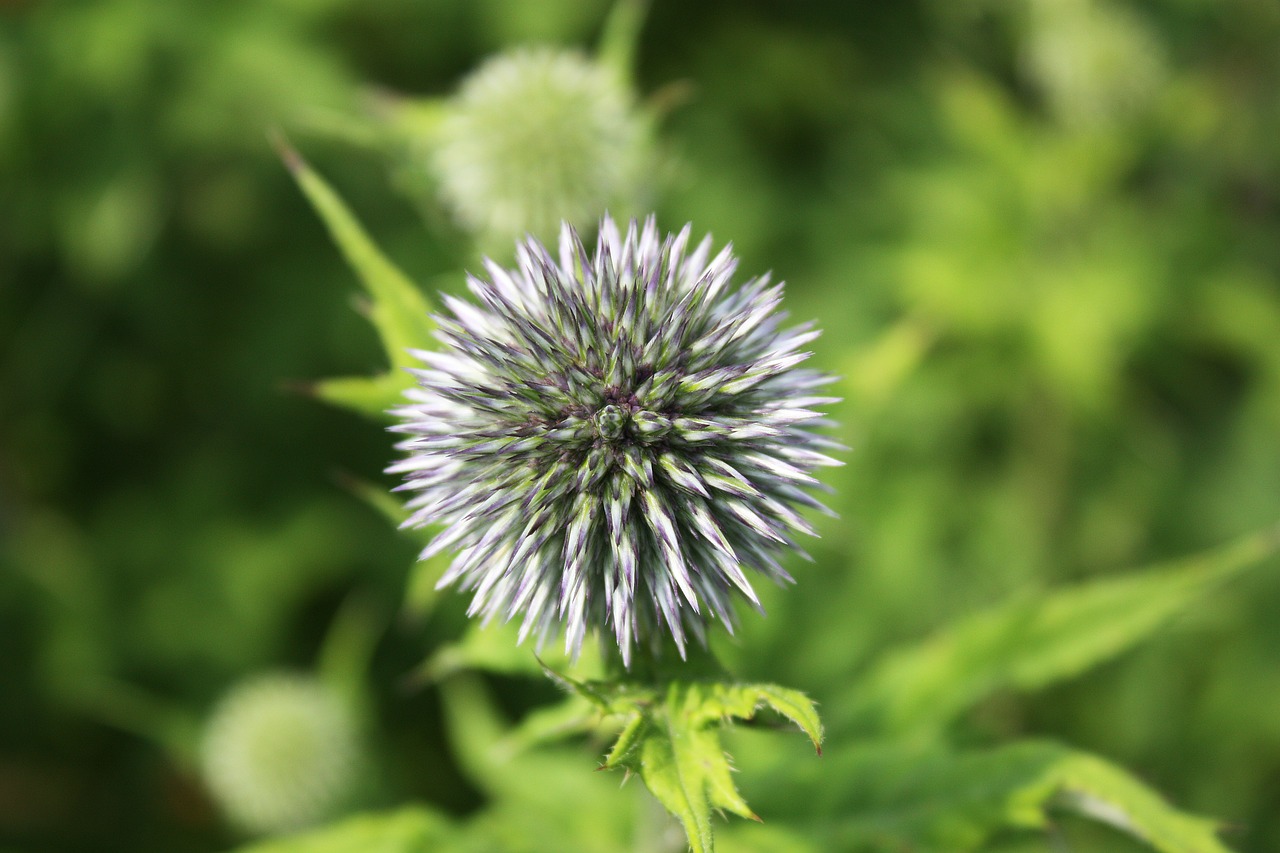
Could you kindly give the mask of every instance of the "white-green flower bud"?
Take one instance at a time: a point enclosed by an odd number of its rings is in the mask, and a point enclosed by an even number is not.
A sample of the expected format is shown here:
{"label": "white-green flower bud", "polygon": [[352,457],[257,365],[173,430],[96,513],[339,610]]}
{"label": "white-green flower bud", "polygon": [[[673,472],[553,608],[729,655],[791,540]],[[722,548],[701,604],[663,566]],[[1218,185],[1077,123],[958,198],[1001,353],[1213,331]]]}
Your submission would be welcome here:
{"label": "white-green flower bud", "polygon": [[362,753],[355,720],[338,696],[313,677],[299,674],[274,673],[257,676],[234,687],[218,704],[206,726],[201,755],[203,775],[208,788],[231,822],[252,833],[263,834],[299,829],[339,815],[351,802],[359,782]]}
{"label": "white-green flower bud", "polygon": [[1029,28],[1024,46],[1024,65],[1055,115],[1067,126],[1083,128],[1106,126],[1140,112],[1160,89],[1166,73],[1161,45],[1137,16],[1111,3],[1094,0],[1038,0],[1029,6]]}
{"label": "white-green flower bud", "polygon": [[627,209],[636,193],[645,142],[644,124],[629,93],[611,70],[580,53],[547,49],[523,49],[490,59],[465,80],[439,125],[431,163],[443,200],[462,225],[488,243],[506,242],[526,234],[554,236],[562,220],[589,229],[607,209]]}

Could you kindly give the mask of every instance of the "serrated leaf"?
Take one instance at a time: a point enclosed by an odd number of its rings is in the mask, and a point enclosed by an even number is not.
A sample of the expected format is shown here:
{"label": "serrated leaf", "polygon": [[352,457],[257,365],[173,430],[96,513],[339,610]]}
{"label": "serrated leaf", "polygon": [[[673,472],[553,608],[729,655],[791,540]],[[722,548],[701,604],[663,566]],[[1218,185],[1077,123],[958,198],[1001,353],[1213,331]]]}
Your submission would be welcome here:
{"label": "serrated leaf", "polygon": [[378,332],[392,367],[406,367],[414,363],[406,350],[429,343],[434,328],[427,300],[409,277],[390,261],[370,237],[339,195],[281,136],[275,141],[282,158],[315,211],[321,218],[344,257],[365,288],[371,300],[370,318]]}
{"label": "serrated leaf", "polygon": [[603,766],[607,769],[613,769],[622,766],[633,758],[639,751],[649,732],[651,721],[648,715],[641,715],[637,714],[623,728],[605,759]]}
{"label": "serrated leaf", "polygon": [[446,818],[422,807],[412,807],[384,814],[357,816],[328,827],[298,835],[253,844],[237,849],[237,853],[349,853],[354,850],[363,853],[421,853],[426,850],[443,851],[460,849],[449,842],[456,831]]}
{"label": "serrated leaf", "polygon": [[802,693],[770,685],[675,681],[668,684],[661,698],[650,691],[600,684],[569,683],[601,707],[622,713],[625,719],[622,731],[602,765],[608,769],[620,768],[639,774],[652,794],[682,823],[693,852],[713,851],[712,810],[724,810],[751,819],[759,820],[742,797],[733,780],[731,763],[720,742],[720,730],[733,719],[751,719],[760,707],[768,705],[794,721],[820,744],[822,728],[812,704]]}
{"label": "serrated leaf", "polygon": [[751,685],[759,700],[792,722],[808,735],[818,754],[822,754],[822,744],[824,736],[824,728],[813,701],[800,691],[767,684]]}
{"label": "serrated leaf", "polygon": [[1134,646],[1221,582],[1277,551],[1277,532],[1273,530],[1246,537],[1227,546],[1136,575],[1090,583],[1041,597],[1025,598],[963,620],[926,641],[888,656],[866,676],[849,685],[837,728],[855,727],[900,733],[937,731],[974,703],[995,690],[1005,688],[1030,690],[1069,678]]}

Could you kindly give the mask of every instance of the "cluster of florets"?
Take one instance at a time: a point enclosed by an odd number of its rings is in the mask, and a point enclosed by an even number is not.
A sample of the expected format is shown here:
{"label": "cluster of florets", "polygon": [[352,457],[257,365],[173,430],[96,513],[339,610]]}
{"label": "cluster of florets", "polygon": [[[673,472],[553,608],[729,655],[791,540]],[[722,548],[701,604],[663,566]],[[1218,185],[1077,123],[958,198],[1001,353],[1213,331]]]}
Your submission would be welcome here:
{"label": "cluster of florets", "polygon": [[567,649],[576,655],[589,630],[611,631],[626,662],[636,642],[654,642],[668,631],[683,652],[688,634],[705,643],[705,623],[715,617],[732,629],[735,593],[758,605],[750,574],[790,581],[777,556],[797,532],[814,532],[796,507],[823,507],[804,490],[817,484],[810,471],[835,462],[821,451],[837,446],[811,430],[823,421],[813,408],[835,400],[815,393],[830,377],[798,366],[810,355],[801,349],[819,334],[808,324],[788,327],[779,306],[783,287],[762,276],[733,287],[736,262],[728,246],[712,259],[710,237],[689,249],[690,227],[663,239],[651,217],[641,229],[633,220],[624,236],[606,216],[593,255],[567,225],[561,232],[558,258],[532,238],[518,248],[516,270],[486,261],[487,278],[468,277],[477,304],[445,297],[451,316],[437,318],[442,351],[413,353],[424,363],[406,406],[396,410],[405,458],[389,470],[404,475],[413,526],[444,525],[422,558],[453,548],[458,553],[441,581],[472,591],[471,613],[510,619],[523,613],[521,635],[544,640],[563,626]]}

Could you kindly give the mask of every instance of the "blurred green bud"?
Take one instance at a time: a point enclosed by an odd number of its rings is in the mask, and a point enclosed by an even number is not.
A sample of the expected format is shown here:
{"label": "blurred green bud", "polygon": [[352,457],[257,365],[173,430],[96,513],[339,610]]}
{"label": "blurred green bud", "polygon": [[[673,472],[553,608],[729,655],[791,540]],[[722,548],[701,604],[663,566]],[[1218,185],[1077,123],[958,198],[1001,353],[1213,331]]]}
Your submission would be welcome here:
{"label": "blurred green bud", "polygon": [[448,102],[432,148],[430,164],[444,201],[462,225],[486,242],[503,243],[526,234],[554,236],[562,219],[590,230],[606,210],[629,210],[638,189],[647,138],[644,123],[626,86],[610,68],[577,52],[543,49],[522,49],[490,59],[464,81],[457,95]]}
{"label": "blurred green bud", "polygon": [[348,709],[335,694],[315,678],[301,674],[275,673],[256,676],[235,686],[217,705],[204,731],[201,760],[205,783],[231,822],[254,834],[267,834],[303,828],[339,815],[354,800],[363,757],[356,722]]}
{"label": "blurred green bud", "polygon": [[1166,76],[1163,47],[1142,20],[1122,7],[1097,0],[1038,0],[1029,6],[1030,18],[1024,48],[1024,66],[1052,110],[1065,125],[1086,128],[1112,125],[1116,121],[1140,114],[1160,90]]}

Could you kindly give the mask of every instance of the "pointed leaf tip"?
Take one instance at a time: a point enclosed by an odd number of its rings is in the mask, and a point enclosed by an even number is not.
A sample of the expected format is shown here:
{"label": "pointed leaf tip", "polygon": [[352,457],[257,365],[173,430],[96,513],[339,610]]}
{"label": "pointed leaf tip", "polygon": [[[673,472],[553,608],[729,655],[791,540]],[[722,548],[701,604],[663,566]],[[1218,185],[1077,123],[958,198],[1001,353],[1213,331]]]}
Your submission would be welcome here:
{"label": "pointed leaf tip", "polygon": [[[417,363],[407,354],[409,349],[420,347],[430,340],[435,327],[426,298],[409,277],[383,253],[336,190],[306,163],[279,132],[269,134],[304,195],[329,232],[332,239],[364,288],[369,304],[368,315],[376,330],[392,367],[410,367]],[[401,389],[413,381],[406,376],[398,376]]]}
{"label": "pointed leaf tip", "polygon": [[296,175],[306,169],[307,165],[301,154],[294,148],[285,135],[278,127],[270,127],[267,132],[268,140],[288,170]]}

